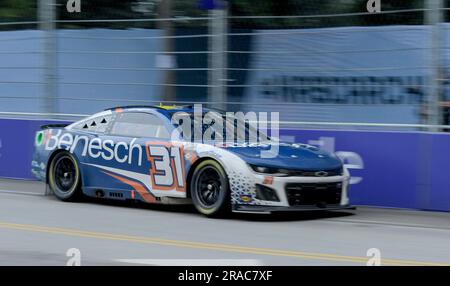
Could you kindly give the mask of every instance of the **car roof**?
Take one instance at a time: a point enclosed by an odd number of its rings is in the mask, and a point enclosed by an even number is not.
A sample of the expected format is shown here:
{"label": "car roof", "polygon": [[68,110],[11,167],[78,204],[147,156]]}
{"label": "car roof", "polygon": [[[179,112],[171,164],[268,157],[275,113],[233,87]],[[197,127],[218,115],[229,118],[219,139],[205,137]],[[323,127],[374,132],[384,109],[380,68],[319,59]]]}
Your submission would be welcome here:
{"label": "car roof", "polygon": [[[144,105],[135,105],[119,106],[111,108],[105,109],[105,111],[113,111],[118,112],[132,110],[139,110],[143,111],[148,110],[153,110],[157,111],[166,115],[175,113],[176,112],[182,112],[193,113],[194,111],[194,105],[162,105],[162,104],[158,106]],[[222,112],[224,111],[216,109],[210,108],[203,108],[202,106],[202,110],[207,112],[208,111],[213,111]]]}
{"label": "car roof", "polygon": [[[170,119],[173,114],[177,112],[185,112],[189,114],[194,114],[194,105],[183,105],[179,106],[175,105],[162,105],[162,104],[158,106],[144,105],[134,105],[120,106],[109,108],[97,113],[93,114],[92,115],[74,122],[66,127],[66,129],[71,129],[78,124],[87,121],[92,120],[98,117],[111,115],[112,113],[128,111],[134,111],[143,112],[151,110],[156,111],[166,117]],[[223,111],[215,109],[207,108],[202,108],[203,113],[211,111],[216,111],[223,114]]]}

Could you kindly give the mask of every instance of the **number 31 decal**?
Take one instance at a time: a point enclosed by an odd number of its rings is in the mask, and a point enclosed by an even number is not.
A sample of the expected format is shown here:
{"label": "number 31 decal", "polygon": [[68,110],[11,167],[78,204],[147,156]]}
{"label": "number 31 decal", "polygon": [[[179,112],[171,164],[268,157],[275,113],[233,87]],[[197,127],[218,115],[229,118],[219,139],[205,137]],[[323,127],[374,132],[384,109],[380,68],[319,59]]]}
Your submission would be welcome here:
{"label": "number 31 decal", "polygon": [[171,190],[176,189],[177,191],[184,192],[185,190],[184,161],[184,152],[183,145],[177,146],[164,142],[146,142],[146,147],[147,159],[151,164],[150,175],[152,183],[152,188],[156,190]]}

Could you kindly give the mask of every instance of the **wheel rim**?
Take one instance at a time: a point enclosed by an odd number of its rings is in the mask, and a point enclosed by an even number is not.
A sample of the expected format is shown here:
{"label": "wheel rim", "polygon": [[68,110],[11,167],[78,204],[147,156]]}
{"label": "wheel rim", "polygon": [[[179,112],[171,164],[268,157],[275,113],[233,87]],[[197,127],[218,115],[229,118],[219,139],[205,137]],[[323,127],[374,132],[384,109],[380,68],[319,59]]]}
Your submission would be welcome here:
{"label": "wheel rim", "polygon": [[74,185],[76,180],[77,175],[75,165],[72,159],[66,156],[58,159],[58,160],[55,164],[54,174],[55,182],[57,186],[60,191],[65,193],[70,192]]}
{"label": "wheel rim", "polygon": [[210,207],[217,203],[221,193],[222,189],[221,177],[219,173],[215,168],[211,167],[205,167],[199,172],[197,179],[197,192],[200,203],[206,207]]}

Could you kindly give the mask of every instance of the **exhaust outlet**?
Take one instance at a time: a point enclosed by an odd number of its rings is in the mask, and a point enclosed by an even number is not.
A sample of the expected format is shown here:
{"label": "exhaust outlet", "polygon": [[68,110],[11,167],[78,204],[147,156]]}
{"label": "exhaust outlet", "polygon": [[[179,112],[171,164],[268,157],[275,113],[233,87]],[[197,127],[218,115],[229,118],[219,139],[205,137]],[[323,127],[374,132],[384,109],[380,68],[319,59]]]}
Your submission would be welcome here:
{"label": "exhaust outlet", "polygon": [[95,197],[99,198],[103,198],[104,197],[104,193],[103,190],[97,190],[95,193]]}

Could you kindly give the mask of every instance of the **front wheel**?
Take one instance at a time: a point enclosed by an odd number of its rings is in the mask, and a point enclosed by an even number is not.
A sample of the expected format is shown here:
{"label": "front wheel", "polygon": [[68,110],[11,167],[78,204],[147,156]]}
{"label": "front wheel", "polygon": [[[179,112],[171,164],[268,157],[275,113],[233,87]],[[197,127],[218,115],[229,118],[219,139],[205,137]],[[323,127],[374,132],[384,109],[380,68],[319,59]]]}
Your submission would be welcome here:
{"label": "front wheel", "polygon": [[227,175],[221,165],[217,162],[213,160],[205,160],[198,165],[195,170],[191,182],[191,194],[192,200],[197,210],[204,215],[211,217],[216,217],[222,215],[230,210],[231,202],[228,181]]}
{"label": "front wheel", "polygon": [[56,155],[53,159],[50,164],[49,171],[49,186],[57,198],[64,201],[74,201],[78,199],[81,195],[81,184],[80,173],[77,162],[73,156],[68,152],[61,152]]}

